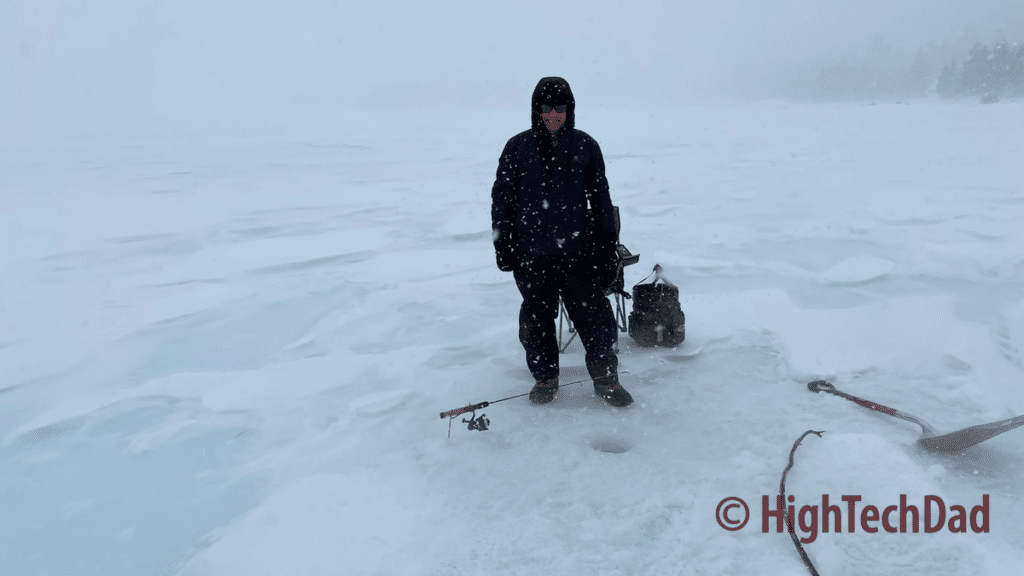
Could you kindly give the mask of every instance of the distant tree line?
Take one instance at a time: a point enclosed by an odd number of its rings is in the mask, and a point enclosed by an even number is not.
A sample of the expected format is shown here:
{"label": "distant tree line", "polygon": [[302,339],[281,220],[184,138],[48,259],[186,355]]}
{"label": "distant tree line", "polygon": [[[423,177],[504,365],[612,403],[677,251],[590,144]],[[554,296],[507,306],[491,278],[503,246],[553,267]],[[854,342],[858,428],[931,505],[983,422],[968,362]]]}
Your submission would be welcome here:
{"label": "distant tree line", "polygon": [[979,96],[986,100],[992,100],[1001,96],[1019,97],[1024,96],[1024,44],[1003,42],[996,43],[993,49],[979,42],[971,49],[965,62],[961,66],[955,61],[945,64],[938,76],[936,86],[937,95],[944,98],[950,98],[968,96]]}
{"label": "distant tree line", "polygon": [[1007,97],[1024,97],[1024,44],[999,41],[991,49],[979,41],[963,56],[966,45],[956,51],[949,43],[918,50],[912,64],[895,67],[883,67],[866,63],[855,65],[844,61],[818,69],[816,77],[810,78],[811,92],[816,98],[826,100],[858,100],[882,98],[896,99],[922,97],[932,93],[944,98],[979,97],[985,102]]}
{"label": "distant tree line", "polygon": [[815,92],[817,97],[827,100],[859,100],[877,98],[908,98],[924,96],[934,81],[933,68],[924,58],[920,50],[910,66],[888,70],[879,70],[867,64],[852,65],[845,61],[819,69]]}

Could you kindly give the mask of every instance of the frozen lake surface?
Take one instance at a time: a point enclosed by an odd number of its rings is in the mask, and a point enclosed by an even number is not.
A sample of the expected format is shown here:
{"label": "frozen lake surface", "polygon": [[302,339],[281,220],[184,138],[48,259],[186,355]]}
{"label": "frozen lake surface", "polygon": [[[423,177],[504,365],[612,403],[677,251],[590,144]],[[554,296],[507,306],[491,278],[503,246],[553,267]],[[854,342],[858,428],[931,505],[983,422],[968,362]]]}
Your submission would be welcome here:
{"label": "frozen lake surface", "polygon": [[[1013,431],[957,455],[937,456],[917,448],[918,428],[805,388],[820,377],[846,391],[917,415],[944,431],[1024,414],[1024,103],[987,105],[917,101],[876,106],[760,104],[628,111],[579,105],[576,124],[602,145],[625,245],[642,258],[625,276],[630,287],[659,263],[680,288],[688,339],[678,350],[639,348],[621,334],[622,381],[637,402],[625,410],[610,408],[593,395],[589,382],[561,389],[554,404],[537,407],[520,398],[486,408],[492,429],[473,433],[456,420],[449,440],[440,411],[526,392],[532,384],[517,337],[518,293],[511,276],[496,270],[490,239],[490,187],[504,141],[528,125],[528,109],[352,117],[322,130],[268,137],[9,150],[0,160],[0,565],[3,574],[137,575],[534,574],[805,574],[789,536],[760,531],[761,495],[775,495],[792,443],[808,428],[827,432],[804,440],[787,484],[798,505],[854,494],[879,507],[934,495],[969,508],[990,497],[989,533],[822,533],[805,547],[822,575],[1013,574],[1024,564],[1024,430]],[[751,521],[740,531],[724,531],[714,519],[717,503],[733,495],[751,504]],[[586,378],[581,347],[575,342],[562,357],[562,383]]]}

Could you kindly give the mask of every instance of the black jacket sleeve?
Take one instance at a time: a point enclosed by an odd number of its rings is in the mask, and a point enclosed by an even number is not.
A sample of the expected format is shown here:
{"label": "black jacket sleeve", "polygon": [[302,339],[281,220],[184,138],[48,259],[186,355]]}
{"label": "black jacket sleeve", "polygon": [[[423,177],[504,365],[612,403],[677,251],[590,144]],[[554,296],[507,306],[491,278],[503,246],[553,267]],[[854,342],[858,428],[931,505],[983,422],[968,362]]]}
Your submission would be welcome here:
{"label": "black jacket sleeve", "polygon": [[500,158],[495,180],[491,193],[492,238],[496,254],[497,267],[503,271],[512,271],[520,267],[521,251],[515,236],[514,218],[517,210],[518,192],[518,176],[516,167],[514,139],[510,139],[506,145]]}
{"label": "black jacket sleeve", "polygon": [[584,186],[587,191],[594,219],[591,232],[592,261],[603,287],[615,282],[617,275],[618,255],[616,247],[618,243],[618,234],[602,152],[596,141],[591,140],[591,161],[585,174]]}

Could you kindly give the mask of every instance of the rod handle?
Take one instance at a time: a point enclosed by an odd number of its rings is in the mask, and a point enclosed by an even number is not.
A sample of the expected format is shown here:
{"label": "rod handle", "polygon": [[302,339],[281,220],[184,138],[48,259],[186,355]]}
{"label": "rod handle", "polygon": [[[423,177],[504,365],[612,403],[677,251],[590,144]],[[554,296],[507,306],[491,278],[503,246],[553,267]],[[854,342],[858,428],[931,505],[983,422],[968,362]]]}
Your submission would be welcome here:
{"label": "rod handle", "polygon": [[485,408],[490,404],[487,401],[476,404],[474,404],[440,413],[440,419],[449,418],[453,418],[461,414]]}

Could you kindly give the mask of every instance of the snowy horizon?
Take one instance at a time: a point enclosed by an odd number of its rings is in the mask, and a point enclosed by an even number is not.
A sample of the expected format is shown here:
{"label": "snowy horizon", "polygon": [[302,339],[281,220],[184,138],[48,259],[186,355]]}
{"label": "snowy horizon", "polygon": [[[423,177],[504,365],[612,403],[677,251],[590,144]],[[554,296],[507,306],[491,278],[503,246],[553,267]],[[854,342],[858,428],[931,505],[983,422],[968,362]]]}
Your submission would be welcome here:
{"label": "snowy horizon", "polygon": [[0,5],[0,147],[11,148],[79,142],[164,139],[184,133],[194,137],[271,135],[324,122],[340,129],[352,114],[407,109],[444,110],[454,107],[515,109],[522,105],[540,76],[561,75],[593,105],[608,106],[746,103],[768,99],[813,100],[819,97],[812,88],[822,68],[842,63],[888,71],[910,65],[919,49],[935,49],[933,68],[963,57],[974,41],[1024,41],[1024,10],[1013,0],[936,3],[916,0],[897,3],[873,1],[841,6],[809,0],[729,1],[705,5],[525,0],[489,5],[459,2],[431,4],[402,1],[363,4],[324,0],[282,3],[116,0],[102,3],[36,2],[17,0]]}

